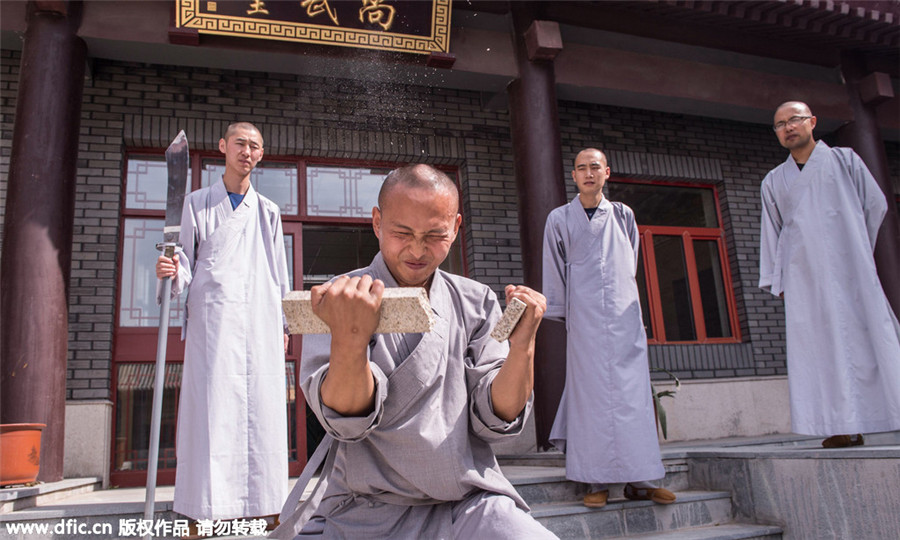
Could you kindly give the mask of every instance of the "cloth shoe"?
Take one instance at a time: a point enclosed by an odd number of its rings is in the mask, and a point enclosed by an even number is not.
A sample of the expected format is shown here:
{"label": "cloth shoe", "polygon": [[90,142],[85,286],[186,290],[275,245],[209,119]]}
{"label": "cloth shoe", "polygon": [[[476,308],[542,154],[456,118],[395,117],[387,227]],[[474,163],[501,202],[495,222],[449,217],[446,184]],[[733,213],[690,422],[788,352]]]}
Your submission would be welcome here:
{"label": "cloth shoe", "polygon": [[675,494],[664,488],[650,488],[636,487],[629,483],[624,487],[624,496],[630,500],[649,500],[657,504],[670,504],[675,502],[676,498]]}
{"label": "cloth shoe", "polygon": [[857,434],[853,435],[836,435],[826,438],[822,443],[823,448],[841,448],[855,446],[860,446],[864,445],[864,439],[862,434]]}
{"label": "cloth shoe", "polygon": [[584,506],[591,508],[603,508],[607,503],[609,492],[608,490],[600,490],[602,491],[592,492],[585,495],[583,501]]}

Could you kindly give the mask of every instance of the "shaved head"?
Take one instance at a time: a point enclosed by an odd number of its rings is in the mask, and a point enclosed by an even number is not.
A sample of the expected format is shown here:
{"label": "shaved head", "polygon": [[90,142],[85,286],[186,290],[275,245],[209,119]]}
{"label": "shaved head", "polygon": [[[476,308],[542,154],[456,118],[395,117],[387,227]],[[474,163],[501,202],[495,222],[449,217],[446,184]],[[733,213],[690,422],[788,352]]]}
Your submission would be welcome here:
{"label": "shaved head", "polygon": [[802,115],[813,116],[811,111],[809,107],[806,103],[799,101],[787,101],[778,106],[776,113],[781,110],[785,108],[792,108],[798,112]]}
{"label": "shaved head", "polygon": [[430,190],[436,193],[446,193],[451,195],[454,207],[451,212],[456,215],[459,205],[459,196],[455,183],[444,173],[429,165],[421,164],[415,164],[397,168],[389,173],[382,184],[378,197],[378,206],[383,209],[390,198],[391,193],[398,189],[423,189]]}
{"label": "shaved head", "polygon": [[232,135],[238,130],[241,129],[252,130],[259,134],[259,138],[260,146],[264,146],[263,142],[263,138],[261,132],[254,124],[247,122],[237,122],[229,125],[226,130],[222,138],[227,142]]}
{"label": "shaved head", "polygon": [[575,164],[577,164],[579,158],[586,154],[591,153],[599,153],[602,160],[603,166],[608,166],[608,161],[607,157],[604,152],[598,149],[594,148],[585,148],[577,154],[573,162]]}

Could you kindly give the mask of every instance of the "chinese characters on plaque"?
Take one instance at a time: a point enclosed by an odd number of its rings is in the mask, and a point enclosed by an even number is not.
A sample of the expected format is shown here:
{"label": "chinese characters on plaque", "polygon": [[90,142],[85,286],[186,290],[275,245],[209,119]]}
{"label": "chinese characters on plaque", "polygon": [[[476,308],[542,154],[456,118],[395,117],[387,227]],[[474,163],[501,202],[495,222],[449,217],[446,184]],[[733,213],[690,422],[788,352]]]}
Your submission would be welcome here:
{"label": "chinese characters on plaque", "polygon": [[447,53],[449,48],[451,0],[218,0],[176,0],[177,10],[176,27],[194,29],[201,34],[213,34],[268,39],[424,54]]}

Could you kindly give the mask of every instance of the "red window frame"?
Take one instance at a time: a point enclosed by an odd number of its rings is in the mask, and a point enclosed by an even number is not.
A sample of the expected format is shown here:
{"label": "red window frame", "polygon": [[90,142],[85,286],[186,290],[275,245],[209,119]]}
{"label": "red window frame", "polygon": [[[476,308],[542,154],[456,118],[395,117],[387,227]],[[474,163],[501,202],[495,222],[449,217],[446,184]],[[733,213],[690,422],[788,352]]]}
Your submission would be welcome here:
{"label": "red window frame", "polygon": [[[741,334],[729,263],[718,195],[714,186],[688,183],[670,182],[624,178],[611,178],[608,182],[654,185],[695,189],[706,189],[712,192],[718,227],[714,228],[649,225],[640,225],[641,216],[636,216],[640,238],[640,255],[642,259],[650,322],[653,337],[648,339],[648,344],[694,344],[737,343],[741,342]],[[666,339],[654,247],[654,235],[681,237],[690,294],[690,300],[696,336],[696,340],[670,340]],[[693,244],[694,240],[715,241],[718,247],[719,258],[726,297],[726,307],[731,337],[707,337]]]}
{"label": "red window frame", "polygon": [[[298,196],[298,212],[295,216],[282,214],[283,235],[293,236],[293,248],[294,290],[303,290],[303,225],[308,224],[331,226],[371,226],[371,218],[351,218],[328,216],[312,216],[307,213],[306,171],[308,166],[343,166],[355,168],[365,167],[391,169],[401,164],[380,161],[278,156],[266,155],[263,163],[295,164],[297,168]],[[121,327],[119,319],[121,294],[115,304],[115,320],[111,377],[114,412],[118,410],[118,366],[127,363],[154,363],[158,331],[156,327]],[[302,341],[301,336],[291,336],[285,362],[294,362],[297,450],[297,459],[289,462],[289,475],[298,476],[306,463],[306,403],[299,386],[300,356]],[[113,417],[110,465],[110,484],[124,487],[146,485],[146,470],[116,471],[116,442],[118,425]],[[202,183],[202,166],[205,161],[223,159],[222,153],[207,151],[191,151],[191,191],[199,189]],[[181,339],[181,327],[169,328],[166,357],[166,363],[184,363],[184,345]],[[124,195],[119,218],[120,231],[124,230],[125,220],[131,218],[152,218],[164,220],[165,210],[141,210],[125,208]],[[156,148],[136,148],[125,151],[125,160],[164,156],[164,150]],[[464,275],[468,275],[464,225],[459,230],[460,261]],[[175,468],[159,468],[158,482],[161,486],[174,484]],[[125,239],[121,234],[118,243],[117,266],[119,270],[117,278],[118,292],[122,290],[122,259]],[[458,190],[460,185],[457,168],[436,166],[455,180]],[[127,185],[127,166],[122,175],[122,186]]]}

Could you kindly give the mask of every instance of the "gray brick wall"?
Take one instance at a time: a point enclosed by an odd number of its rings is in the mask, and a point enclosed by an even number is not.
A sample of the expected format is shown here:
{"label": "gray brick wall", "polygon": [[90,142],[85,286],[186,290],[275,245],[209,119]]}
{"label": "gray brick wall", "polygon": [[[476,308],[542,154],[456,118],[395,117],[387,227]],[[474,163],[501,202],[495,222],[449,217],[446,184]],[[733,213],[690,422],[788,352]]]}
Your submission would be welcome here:
{"label": "gray brick wall", "polygon": [[[125,150],[135,148],[164,148],[178,129],[186,129],[193,149],[215,150],[224,126],[236,119],[250,120],[262,127],[268,156],[300,156],[404,162],[422,161],[456,167],[459,173],[465,228],[465,252],[470,276],[491,286],[500,295],[505,284],[522,280],[515,183],[507,113],[485,110],[477,92],[399,84],[197,68],[183,68],[97,60],[85,85],[82,113],[70,302],[67,398],[74,399],[111,398],[110,379],[115,313]],[[768,127],[728,121],[561,101],[560,110],[564,163],[559,180],[566,182],[569,196],[575,196],[568,172],[575,152],[586,145],[610,150],[612,172],[638,178],[670,179],[716,186],[727,236],[727,248],[741,327],[741,344],[652,346],[651,362],[689,378],[784,374],[785,370],[782,303],[757,289],[758,271],[759,183],[766,172],[786,157]],[[0,50],[0,194],[5,196],[19,60],[19,53]],[[900,144],[887,144],[894,179],[900,176]],[[372,74],[371,80],[380,80],[385,73]]]}
{"label": "gray brick wall", "polygon": [[[16,95],[18,87],[19,63],[20,53],[15,51],[0,50],[0,202],[0,224],[5,220],[5,204],[7,192],[6,186],[9,169],[16,103]],[[0,245],[2,249],[3,234],[2,225],[0,225]]]}

